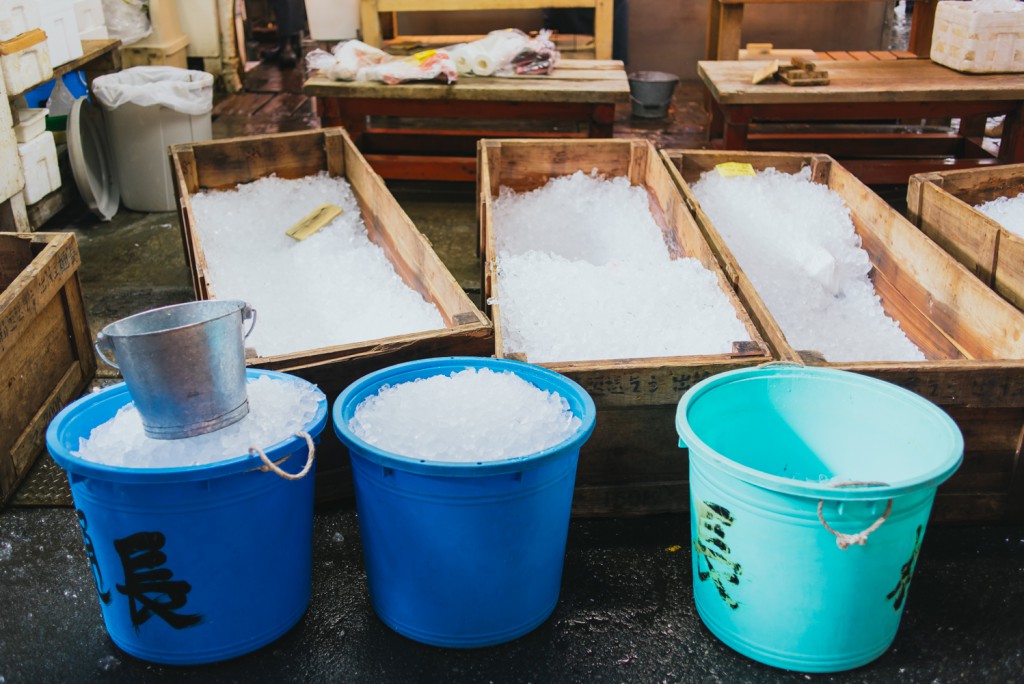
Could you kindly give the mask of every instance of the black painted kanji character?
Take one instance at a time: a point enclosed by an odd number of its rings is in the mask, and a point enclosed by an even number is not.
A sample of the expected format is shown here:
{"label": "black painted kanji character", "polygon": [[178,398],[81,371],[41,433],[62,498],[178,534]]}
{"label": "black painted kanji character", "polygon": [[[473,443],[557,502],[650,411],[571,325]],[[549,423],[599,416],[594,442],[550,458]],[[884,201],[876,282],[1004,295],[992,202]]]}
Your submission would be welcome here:
{"label": "black painted kanji character", "polygon": [[159,532],[139,532],[123,539],[115,540],[114,545],[124,567],[125,585],[116,585],[118,591],[128,597],[132,624],[137,629],[155,614],[176,630],[191,627],[201,622],[202,616],[198,614],[182,614],[175,611],[185,607],[188,593],[193,589],[188,582],[181,580],[172,580],[173,571],[162,567],[167,561],[167,557],[161,550],[165,543],[165,536]]}
{"label": "black painted kanji character", "polygon": [[908,590],[914,568],[921,549],[922,539],[921,540],[922,526],[918,526],[916,530],[915,544],[910,558],[901,568],[901,576],[895,588],[885,596],[888,600],[893,600],[894,610],[898,611],[905,600]]}
{"label": "black painted kanji character", "polygon": [[[705,501],[697,503],[698,522],[697,537],[694,541],[697,557],[698,578],[702,581],[712,580],[720,596],[730,608],[736,609],[741,605],[729,595],[726,584],[739,585],[739,576],[742,572],[740,564],[732,561],[729,557],[730,550],[725,541],[725,527],[732,526],[734,519],[730,511],[717,504]],[[701,571],[701,557],[708,568]]]}
{"label": "black painted kanji character", "polygon": [[88,526],[87,520],[85,515],[81,510],[76,510],[77,515],[83,539],[84,546],[88,559],[90,563],[100,600],[105,605],[109,605],[111,601],[111,592],[108,590],[104,591],[104,585],[101,571],[96,558],[94,545],[87,530]]}

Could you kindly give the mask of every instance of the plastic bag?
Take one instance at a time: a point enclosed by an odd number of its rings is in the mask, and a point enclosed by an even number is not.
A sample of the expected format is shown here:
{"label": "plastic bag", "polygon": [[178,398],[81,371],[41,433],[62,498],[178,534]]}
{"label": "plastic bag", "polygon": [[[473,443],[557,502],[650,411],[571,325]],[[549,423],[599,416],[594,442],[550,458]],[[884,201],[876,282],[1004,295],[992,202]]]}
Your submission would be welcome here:
{"label": "plastic bag", "polygon": [[307,55],[306,60],[309,69],[320,72],[334,80],[382,81],[387,84],[395,84],[408,81],[422,81],[437,80],[452,84],[457,78],[458,73],[450,56],[442,51],[427,50],[411,57],[397,57],[357,40],[350,40],[335,46],[330,53],[323,50],[314,50]]}
{"label": "plastic bag", "polygon": [[358,72],[361,68],[377,64],[394,58],[390,55],[379,49],[357,40],[351,40],[335,45],[330,53],[320,49],[312,50],[306,57],[307,66],[312,70],[319,71],[334,80],[355,80]]}
{"label": "plastic bag", "polygon": [[152,34],[152,28],[148,14],[149,0],[102,0],[103,12],[108,33],[110,37],[120,39],[123,45],[130,45]]}
{"label": "plastic bag", "polygon": [[49,111],[49,116],[65,116],[69,114],[76,98],[70,91],[65,84],[63,78],[57,79],[54,87],[46,103],[46,107]]}
{"label": "plastic bag", "polygon": [[541,30],[536,38],[531,38],[521,31],[514,29],[506,29],[492,32],[482,39],[468,43],[458,44],[442,49],[450,54],[460,74],[473,74],[479,76],[505,76],[550,73],[559,59],[559,53],[550,38],[551,30]]}
{"label": "plastic bag", "polygon": [[358,81],[381,81],[390,85],[411,81],[428,81],[435,80],[450,84],[457,80],[458,73],[454,62],[446,52],[429,50],[407,58],[398,58],[360,69],[356,76]]}
{"label": "plastic bag", "polygon": [[194,116],[212,111],[214,76],[206,72],[161,66],[140,66],[98,77],[92,83],[93,93],[105,109],[113,110],[127,103],[143,106],[163,106],[178,112]]}

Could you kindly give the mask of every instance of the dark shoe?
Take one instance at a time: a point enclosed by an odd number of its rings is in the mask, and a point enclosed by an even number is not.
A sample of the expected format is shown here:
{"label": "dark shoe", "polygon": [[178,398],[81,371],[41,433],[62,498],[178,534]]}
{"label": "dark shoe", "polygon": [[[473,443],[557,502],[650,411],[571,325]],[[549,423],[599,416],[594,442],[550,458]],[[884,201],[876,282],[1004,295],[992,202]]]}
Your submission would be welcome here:
{"label": "dark shoe", "polygon": [[297,63],[296,53],[290,45],[288,45],[281,49],[278,55],[278,60],[281,66],[285,68],[289,68],[294,67]]}
{"label": "dark shoe", "polygon": [[262,61],[275,62],[279,61],[281,54],[281,48],[273,48],[260,50],[259,54]]}

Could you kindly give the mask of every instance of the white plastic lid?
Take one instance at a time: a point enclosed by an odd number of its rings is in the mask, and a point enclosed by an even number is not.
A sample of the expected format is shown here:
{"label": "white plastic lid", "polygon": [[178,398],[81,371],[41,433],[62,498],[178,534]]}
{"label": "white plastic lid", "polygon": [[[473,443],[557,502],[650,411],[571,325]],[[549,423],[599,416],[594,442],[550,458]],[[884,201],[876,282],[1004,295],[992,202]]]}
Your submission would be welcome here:
{"label": "white plastic lid", "polygon": [[103,221],[109,221],[117,212],[120,199],[119,187],[106,139],[106,134],[100,110],[83,97],[74,102],[68,119],[67,130],[67,143],[73,175],[80,193],[92,212]]}

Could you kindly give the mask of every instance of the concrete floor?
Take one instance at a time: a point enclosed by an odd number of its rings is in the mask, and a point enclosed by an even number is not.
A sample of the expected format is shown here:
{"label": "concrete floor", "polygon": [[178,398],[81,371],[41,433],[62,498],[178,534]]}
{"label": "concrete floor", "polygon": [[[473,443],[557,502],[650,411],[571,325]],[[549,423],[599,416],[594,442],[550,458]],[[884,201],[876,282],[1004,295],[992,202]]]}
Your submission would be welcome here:
{"label": "concrete floor", "polygon": [[[264,649],[228,662],[200,667],[163,667],[121,653],[106,634],[76,518],[71,508],[12,507],[0,513],[0,684],[73,681],[221,681],[682,682],[1019,682],[1024,673],[1024,527],[938,527],[928,530],[901,627],[893,647],[877,661],[856,671],[829,676],[811,676],[767,668],[729,650],[704,628],[694,610],[688,520],[676,515],[629,519],[575,520],[571,523],[560,601],[552,617],[532,633],[506,645],[476,650],[452,650],[424,646],[395,634],[378,619],[369,605],[357,518],[349,503],[320,509],[314,519],[313,597],[308,613],[291,632]],[[96,224],[79,209],[63,213],[48,229],[74,230],[80,239],[83,285],[92,329],[136,311],[193,297],[175,214],[145,214],[123,211],[109,224]],[[396,195],[468,292],[480,292],[472,187],[395,186]],[[649,136],[666,146],[693,147],[700,142],[699,91],[691,84],[680,89],[674,116],[668,123],[627,122],[623,132]],[[244,119],[235,111],[220,120],[219,134],[274,131],[274,122]],[[283,126],[299,126],[304,115],[295,109]],[[115,374],[100,367],[106,383]]]}

